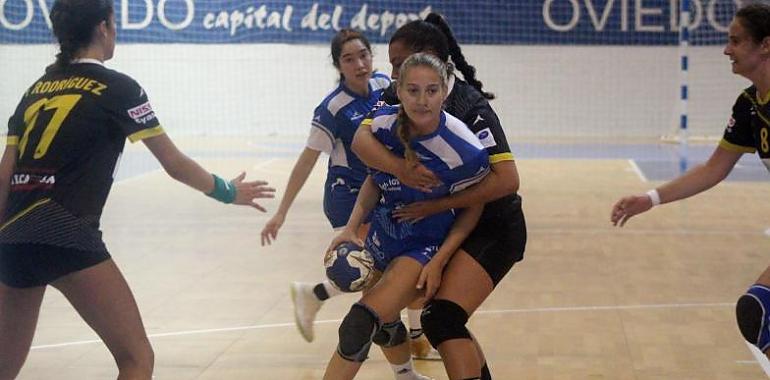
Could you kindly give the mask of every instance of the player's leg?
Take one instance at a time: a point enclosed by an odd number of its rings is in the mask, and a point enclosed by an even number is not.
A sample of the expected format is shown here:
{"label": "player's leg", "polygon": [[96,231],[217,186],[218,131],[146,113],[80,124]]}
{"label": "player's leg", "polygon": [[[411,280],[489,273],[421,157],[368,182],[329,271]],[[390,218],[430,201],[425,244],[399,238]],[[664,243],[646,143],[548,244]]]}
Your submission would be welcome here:
{"label": "player's leg", "polygon": [[[445,269],[441,287],[434,298],[426,306],[422,319],[426,335],[433,345],[438,348],[450,379],[480,379],[482,368],[485,364],[483,355],[466,326],[469,317],[491,293],[494,288],[492,280],[481,265],[462,249],[455,253]],[[472,287],[464,285],[469,283],[474,283]]]}
{"label": "player's leg", "polygon": [[[520,206],[520,198],[493,217],[481,220],[477,226],[448,264],[443,277],[441,286],[434,299],[426,307],[423,317],[423,327],[426,335],[434,347],[438,348],[451,379],[472,379],[476,376],[483,380],[492,379],[480,346],[465,325],[468,319],[517,262],[523,258],[527,238],[525,218]],[[466,287],[467,283],[473,283],[475,287]]]}
{"label": "player's leg", "polygon": [[770,360],[770,265],[760,276],[756,283],[749,288],[746,293],[739,298],[736,305],[736,318],[740,331],[746,340],[760,349]]}
{"label": "player's leg", "polygon": [[400,312],[418,294],[414,286],[422,268],[421,264],[409,257],[399,257],[392,262],[378,283],[363,296],[360,302],[354,305],[341,324],[339,329],[340,341],[338,348],[328,364],[324,379],[329,380],[352,379],[366,358],[372,342],[374,341],[382,346],[390,363],[402,363],[396,379],[424,379],[415,373],[411,367],[411,359],[407,343],[406,329],[400,322]]}
{"label": "player's leg", "polygon": [[18,374],[28,354],[38,319],[39,311],[45,290],[45,286],[26,288],[16,288],[0,283],[0,359],[0,379],[14,379]]}
{"label": "player's leg", "polygon": [[57,252],[49,252],[40,249],[42,245],[18,244],[1,244],[0,249],[0,379],[12,379],[17,376],[28,354],[38,319],[40,307],[46,287],[49,275],[54,274],[60,269],[51,264],[49,258],[45,255],[52,254],[58,256]]}
{"label": "player's leg", "polygon": [[154,363],[154,355],[143,325],[136,302],[124,278],[112,260],[106,260],[96,265],[60,278],[50,284],[60,290],[82,317],[102,339],[112,354],[119,369],[119,379],[151,379]]}

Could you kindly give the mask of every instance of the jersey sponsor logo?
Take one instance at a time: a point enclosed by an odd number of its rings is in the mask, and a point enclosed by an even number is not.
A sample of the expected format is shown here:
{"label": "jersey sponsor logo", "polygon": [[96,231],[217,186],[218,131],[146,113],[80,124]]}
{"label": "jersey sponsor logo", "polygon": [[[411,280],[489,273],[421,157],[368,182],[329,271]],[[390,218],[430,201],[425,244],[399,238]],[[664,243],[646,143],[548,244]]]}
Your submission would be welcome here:
{"label": "jersey sponsor logo", "polygon": [[138,124],[145,124],[150,121],[156,118],[153,110],[149,102],[148,102],[128,110],[127,111],[130,117]]}
{"label": "jersey sponsor logo", "polygon": [[478,122],[486,120],[482,118],[481,115],[477,115],[477,116],[474,122],[473,123],[474,127]]}
{"label": "jersey sponsor logo", "polygon": [[42,175],[23,173],[13,174],[10,183],[13,191],[18,191],[38,189],[49,189],[53,187],[56,181],[55,175],[51,174]]}
{"label": "jersey sponsor logo", "polygon": [[396,192],[401,191],[401,185],[400,181],[396,178],[391,177],[386,181],[379,184],[380,189],[383,191],[390,192]]}
{"label": "jersey sponsor logo", "polygon": [[728,133],[732,133],[732,128],[735,126],[736,122],[734,118],[732,116],[728,121],[726,129]]}
{"label": "jersey sponsor logo", "polygon": [[490,128],[485,128],[477,133],[476,135],[483,147],[488,148],[496,146],[497,144],[492,133],[491,132]]}

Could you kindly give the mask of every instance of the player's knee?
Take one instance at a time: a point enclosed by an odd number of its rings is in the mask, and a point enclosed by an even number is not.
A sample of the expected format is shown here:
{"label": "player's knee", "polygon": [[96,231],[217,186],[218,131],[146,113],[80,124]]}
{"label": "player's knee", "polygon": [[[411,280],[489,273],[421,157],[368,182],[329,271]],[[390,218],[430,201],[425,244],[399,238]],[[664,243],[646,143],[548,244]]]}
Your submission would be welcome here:
{"label": "player's knee", "polygon": [[121,373],[140,375],[150,377],[153,372],[155,355],[148,339],[143,342],[129,349],[123,349],[111,347],[114,359]]}
{"label": "player's knee", "polygon": [[423,327],[423,331],[433,347],[437,347],[443,342],[454,339],[471,339],[470,333],[465,326],[468,320],[468,315],[461,306],[451,301],[442,299],[434,299],[426,305],[421,316],[421,322]]}
{"label": "player's knee", "polygon": [[362,362],[366,360],[373,336],[380,326],[380,321],[378,315],[365,304],[357,303],[352,306],[350,311],[343,320],[339,328],[339,342],[337,350],[338,354],[343,358],[350,361],[358,362]]}
{"label": "player's knee", "polygon": [[770,346],[770,333],[766,325],[767,317],[767,310],[770,305],[770,289],[761,285],[754,285],[748,289],[746,293],[739,298],[736,304],[736,318],[740,331],[746,340],[764,351]]}
{"label": "player's knee", "polygon": [[384,324],[382,326],[375,334],[373,338],[374,343],[383,347],[395,347],[407,341],[407,329],[400,319],[396,321]]}

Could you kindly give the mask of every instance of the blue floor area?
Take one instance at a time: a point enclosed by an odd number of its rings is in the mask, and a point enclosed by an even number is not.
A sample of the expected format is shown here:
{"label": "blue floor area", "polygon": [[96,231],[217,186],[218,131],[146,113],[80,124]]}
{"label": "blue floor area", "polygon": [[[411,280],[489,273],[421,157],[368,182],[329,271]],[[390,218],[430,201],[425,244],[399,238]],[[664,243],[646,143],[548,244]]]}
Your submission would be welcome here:
{"label": "blue floor area", "polygon": [[[702,144],[687,146],[685,166],[680,158],[681,154],[679,145],[666,143],[652,144],[606,144],[584,143],[531,143],[521,144],[513,143],[510,147],[518,159],[566,159],[570,160],[601,159],[633,160],[646,178],[651,181],[666,181],[681,175],[683,166],[690,168],[707,160],[717,144]],[[227,158],[253,158],[259,160],[274,158],[295,158],[304,147],[304,142],[274,142],[257,143],[254,150],[213,150],[184,152],[191,157],[198,160]],[[122,180],[134,177],[160,168],[159,163],[147,150],[124,155],[115,180]],[[770,175],[756,155],[745,154],[726,180],[737,181],[762,182],[770,180]]]}

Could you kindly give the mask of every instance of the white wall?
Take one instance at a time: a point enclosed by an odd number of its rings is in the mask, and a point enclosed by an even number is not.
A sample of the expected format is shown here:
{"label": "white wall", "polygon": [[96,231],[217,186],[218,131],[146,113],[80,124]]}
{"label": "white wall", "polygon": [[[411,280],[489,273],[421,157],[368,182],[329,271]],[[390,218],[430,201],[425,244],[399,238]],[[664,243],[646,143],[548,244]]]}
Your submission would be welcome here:
{"label": "white wall", "polygon": [[[674,47],[484,46],[465,46],[466,58],[478,68],[478,78],[499,97],[493,103],[512,139],[531,137],[564,138],[582,137],[610,139],[662,136],[676,131],[679,111],[678,90],[679,85],[678,50]],[[244,44],[240,45],[118,45],[115,58],[107,65],[132,76],[144,86],[163,125],[173,135],[273,135],[302,136],[306,134],[313,109],[334,85],[337,75],[331,64],[328,45]],[[721,53],[721,47],[692,48],[690,117],[692,135],[720,135],[738,92],[749,83],[730,73],[729,61]],[[27,46],[1,45],[0,52],[3,64],[0,73],[0,117],[5,120],[11,114],[23,91],[41,74],[56,52],[55,46]],[[389,73],[386,45],[377,45],[375,49],[375,66]]]}

